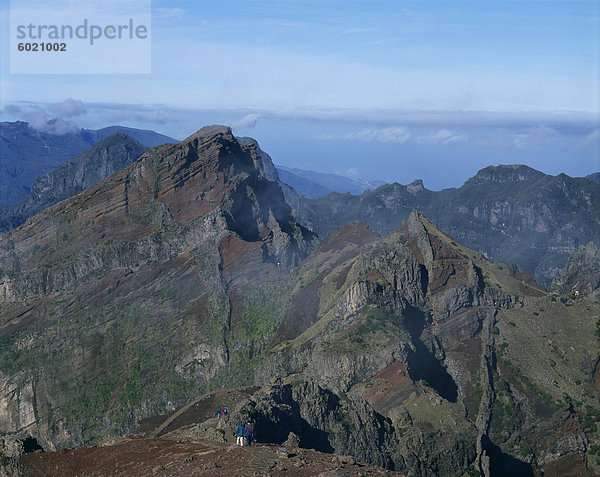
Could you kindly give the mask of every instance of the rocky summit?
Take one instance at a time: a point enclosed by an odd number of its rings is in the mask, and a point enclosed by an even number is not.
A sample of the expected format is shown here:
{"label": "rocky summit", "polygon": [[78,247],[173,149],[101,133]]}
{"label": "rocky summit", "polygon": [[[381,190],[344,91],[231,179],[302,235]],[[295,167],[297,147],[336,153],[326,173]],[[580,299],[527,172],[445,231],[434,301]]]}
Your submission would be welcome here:
{"label": "rocky summit", "polygon": [[[472,250],[439,229],[423,213],[412,211],[393,231],[382,233],[357,222],[343,224],[320,239],[297,222],[279,185],[265,177],[264,154],[253,140],[238,141],[227,127],[211,125],[177,144],[151,148],[130,166],[71,198],[44,210],[0,238],[0,427],[9,434],[0,443],[4,467],[43,476],[44,469],[94,469],[87,457],[115,475],[152,473],[170,475],[312,475],[375,475],[386,471],[415,476],[495,475],[596,475],[600,467],[600,306],[596,291],[597,248],[592,244],[578,250],[551,292],[514,266],[491,263],[481,251]],[[232,446],[235,425],[252,420],[258,449],[243,453]],[[512,184],[541,179],[514,167],[506,179]],[[481,174],[479,186],[505,183],[500,170]],[[398,192],[411,197],[430,193],[416,182]],[[144,466],[130,456],[154,448],[155,453]],[[225,452],[235,456],[235,472],[227,474]],[[215,408],[229,407],[227,416],[216,417]],[[37,446],[55,453],[31,453]]]}
{"label": "rocky summit", "polygon": [[311,250],[316,237],[295,223],[278,186],[264,178],[263,168],[253,145],[240,146],[227,127],[208,127],[180,143],[151,149],[132,165],[73,198],[46,209],[15,230],[0,236],[1,341],[0,354],[0,427],[6,432],[25,430],[36,436],[46,449],[79,444],[103,435],[123,432],[150,413],[158,413],[214,385],[211,380],[233,361],[246,365],[262,347],[272,323],[261,318],[264,305],[275,306],[284,297],[279,280]]}

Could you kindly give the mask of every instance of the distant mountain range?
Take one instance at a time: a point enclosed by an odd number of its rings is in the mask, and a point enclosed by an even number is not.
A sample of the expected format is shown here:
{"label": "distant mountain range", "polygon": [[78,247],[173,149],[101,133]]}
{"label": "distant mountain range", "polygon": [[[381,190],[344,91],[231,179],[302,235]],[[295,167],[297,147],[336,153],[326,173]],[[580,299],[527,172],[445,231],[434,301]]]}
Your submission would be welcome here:
{"label": "distant mountain range", "polygon": [[[516,264],[520,269],[529,271],[543,284],[548,285],[566,263],[568,256],[583,245],[600,237],[600,173],[591,174],[586,178],[572,178],[563,174],[551,176],[522,165],[499,166],[484,168],[459,188],[436,191],[427,190],[419,179],[406,186],[395,183],[376,187],[379,183],[277,166],[252,137],[235,138],[241,145],[251,145],[260,157],[266,178],[279,183],[287,203],[295,210],[299,222],[323,238],[331,231],[353,221],[363,222],[383,235],[397,230],[414,209],[426,214],[438,226],[457,240],[485,254],[490,260]],[[0,124],[4,151],[10,149],[10,154],[23,158],[33,171],[48,166],[48,156],[34,156],[44,140],[54,145],[45,149],[57,162],[74,149],[87,148],[87,144],[116,131],[123,132],[110,141],[60,165],[55,171],[40,177],[29,185],[30,193],[17,204],[0,208],[0,232],[6,231],[22,223],[31,215],[73,195],[134,161],[143,152],[141,143],[134,147],[132,138],[126,140],[125,133],[137,138],[144,146],[177,140],[154,132],[114,126],[96,130],[81,130],[61,136],[38,133],[23,122]],[[4,180],[15,186],[23,181],[22,176],[11,181],[4,175]],[[8,162],[3,154],[2,168]]]}
{"label": "distant mountain range", "polygon": [[298,195],[310,198],[316,198],[325,196],[333,192],[359,194],[385,184],[381,181],[369,181],[361,179],[353,179],[338,175],[285,167],[281,165],[274,165],[271,156],[261,149],[255,139],[248,137],[236,137],[241,144],[252,143],[260,153],[265,169],[265,176],[270,180],[281,184],[289,204],[296,203]]}
{"label": "distant mountain range", "polygon": [[121,133],[115,133],[93,144],[91,149],[69,160],[52,171],[37,178],[32,184],[29,195],[17,203],[0,210],[0,234],[22,224],[30,217],[36,213],[61,201],[67,199],[88,188],[110,175],[123,169],[132,163],[148,149],[132,137]]}
{"label": "distant mountain range", "polygon": [[399,228],[413,210],[421,211],[439,227],[460,242],[484,254],[492,261],[519,265],[520,270],[529,270],[538,281],[547,285],[566,264],[568,258],[578,247],[600,238],[600,184],[590,178],[572,178],[564,174],[551,176],[523,165],[504,165],[484,168],[459,188],[431,192],[418,180],[409,185],[387,184],[358,196],[337,193],[315,199],[297,198],[294,202],[299,222],[322,237],[350,222],[357,221],[364,223],[380,233],[387,234]]}
{"label": "distant mountain range", "polygon": [[[37,177],[52,171],[70,159],[89,149],[95,143],[115,133],[126,134],[133,137],[146,147],[153,147],[160,144],[177,142],[177,140],[152,131],[117,126],[113,126],[97,130],[84,129],[70,130],[61,134],[40,131],[32,127],[26,122],[0,122],[0,204],[14,204],[23,199],[29,194],[31,186]],[[47,123],[51,130],[52,123],[58,120],[52,120]]]}

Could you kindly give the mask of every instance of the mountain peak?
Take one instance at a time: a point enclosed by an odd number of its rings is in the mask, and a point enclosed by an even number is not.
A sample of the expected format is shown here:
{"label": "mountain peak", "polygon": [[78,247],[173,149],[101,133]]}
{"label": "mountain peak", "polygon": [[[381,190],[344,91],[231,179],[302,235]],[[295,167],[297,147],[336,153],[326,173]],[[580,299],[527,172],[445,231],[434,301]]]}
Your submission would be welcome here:
{"label": "mountain peak", "polygon": [[248,137],[236,137],[237,141],[243,146],[241,147],[247,146],[254,147],[257,155],[261,158],[264,174],[267,179],[274,182],[278,182],[280,180],[278,172],[274,165],[270,156],[264,151],[260,147],[258,143],[254,138]]}
{"label": "mountain peak", "polygon": [[492,182],[500,183],[515,182],[538,179],[544,176],[543,173],[525,165],[521,164],[514,164],[510,165],[489,166],[478,171],[476,175],[468,180],[465,184],[480,184]]}
{"label": "mountain peak", "polygon": [[[178,243],[183,252],[185,243],[191,249],[206,241],[218,242],[228,236],[234,236],[237,242],[260,248],[263,261],[276,263],[283,267],[292,266],[307,255],[316,237],[307,230],[297,225],[279,187],[264,177],[260,160],[252,151],[243,149],[232,134],[230,128],[223,126],[211,126],[202,129],[182,142],[152,149],[144,154],[132,165],[114,174],[78,195],[45,210],[5,236],[32,236],[31,246],[47,247],[45,259],[48,263],[60,263],[65,254],[76,255],[84,250],[98,248],[100,243],[112,240],[129,242],[148,240],[159,240],[168,256],[172,250],[161,234],[177,231],[182,234]],[[46,226],[60,228],[67,238],[76,230],[80,240],[66,240],[59,245],[49,242],[43,232]],[[91,151],[88,156],[95,158],[98,151]],[[0,266],[6,257],[0,252]],[[69,216],[69,224],[64,226],[64,218]],[[25,247],[22,257],[29,257],[28,252]],[[75,161],[73,167],[77,167],[80,161]],[[119,137],[104,140],[110,142]],[[42,287],[46,292],[50,287]]]}
{"label": "mountain peak", "polygon": [[196,139],[201,139],[206,140],[217,136],[232,135],[232,130],[230,127],[222,125],[210,125],[201,128],[183,141],[186,142]]}
{"label": "mountain peak", "polygon": [[420,179],[416,179],[410,184],[406,186],[407,191],[411,194],[414,195],[418,193],[423,191],[425,189],[423,183],[424,182]]}

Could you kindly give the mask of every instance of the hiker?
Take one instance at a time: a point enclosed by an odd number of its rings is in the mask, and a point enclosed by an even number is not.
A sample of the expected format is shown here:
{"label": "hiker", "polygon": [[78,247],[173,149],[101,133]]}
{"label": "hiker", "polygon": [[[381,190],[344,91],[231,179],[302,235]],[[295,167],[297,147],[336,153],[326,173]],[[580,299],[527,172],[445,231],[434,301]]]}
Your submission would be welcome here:
{"label": "hiker", "polygon": [[216,414],[218,419],[219,418],[221,417],[221,408],[217,408]]}
{"label": "hiker", "polygon": [[226,416],[228,415],[228,408],[226,405],[224,408],[223,406],[222,412],[223,410],[223,415]]}
{"label": "hiker", "polygon": [[244,434],[246,438],[246,445],[251,447],[251,443],[253,439],[254,427],[250,420],[249,420],[244,428]]}
{"label": "hiker", "polygon": [[244,445],[244,427],[243,422],[239,424],[238,425],[235,430],[236,442],[237,445],[242,446]]}

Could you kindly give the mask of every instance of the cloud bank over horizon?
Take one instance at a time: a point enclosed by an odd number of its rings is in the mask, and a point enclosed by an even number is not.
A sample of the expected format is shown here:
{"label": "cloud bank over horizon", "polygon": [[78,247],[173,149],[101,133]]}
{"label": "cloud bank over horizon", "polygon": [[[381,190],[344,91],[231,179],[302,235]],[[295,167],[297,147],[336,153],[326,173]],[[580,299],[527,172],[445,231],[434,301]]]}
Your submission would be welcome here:
{"label": "cloud bank over horizon", "polygon": [[222,108],[177,108],[164,105],[142,105],[107,103],[85,103],[80,100],[70,98],[56,103],[17,102],[8,105],[0,112],[5,120],[26,120],[34,129],[55,134],[64,134],[78,128],[98,129],[112,124],[153,130],[182,140],[204,125],[217,123],[231,125],[237,135],[254,137],[276,162],[286,166],[335,173],[342,171],[349,176],[406,183],[420,177],[429,188],[438,189],[459,186],[482,167],[502,163],[523,163],[547,173],[555,174],[563,172],[573,176],[584,176],[600,170],[600,115],[582,112],[564,111],[509,112],[481,111],[423,111],[373,108],[359,109]]}

